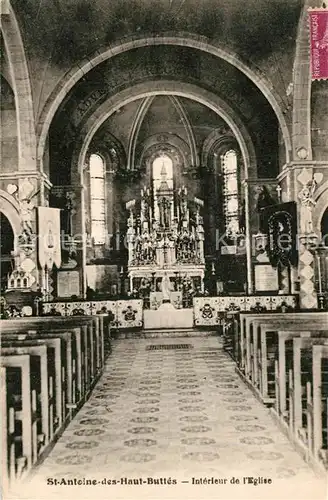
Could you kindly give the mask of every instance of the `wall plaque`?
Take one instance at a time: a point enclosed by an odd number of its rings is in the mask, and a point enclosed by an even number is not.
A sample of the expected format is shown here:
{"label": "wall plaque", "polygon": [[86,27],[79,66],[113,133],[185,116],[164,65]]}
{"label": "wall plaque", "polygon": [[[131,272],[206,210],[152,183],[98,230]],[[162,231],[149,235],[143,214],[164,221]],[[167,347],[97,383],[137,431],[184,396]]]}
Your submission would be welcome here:
{"label": "wall plaque", "polygon": [[78,271],[59,271],[57,278],[57,291],[58,297],[63,298],[68,298],[73,295],[78,296],[80,295],[80,276]]}
{"label": "wall plaque", "polygon": [[279,287],[278,276],[278,271],[269,264],[259,264],[255,266],[255,292],[267,292],[271,291],[274,292],[278,291]]}

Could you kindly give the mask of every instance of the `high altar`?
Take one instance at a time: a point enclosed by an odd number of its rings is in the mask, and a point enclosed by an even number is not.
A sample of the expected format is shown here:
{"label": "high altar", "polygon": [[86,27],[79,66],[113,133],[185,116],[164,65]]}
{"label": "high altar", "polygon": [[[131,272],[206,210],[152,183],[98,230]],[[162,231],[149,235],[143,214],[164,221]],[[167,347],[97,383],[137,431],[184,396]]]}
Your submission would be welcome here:
{"label": "high altar", "polygon": [[185,185],[174,190],[173,179],[163,160],[159,166],[157,178],[154,179],[151,186],[147,186],[141,190],[140,200],[133,199],[127,203],[126,207],[129,212],[127,233],[128,255],[128,273],[131,291],[137,289],[150,299],[150,307],[155,309],[163,302],[171,302],[177,308],[182,307],[182,296],[188,286],[194,290],[203,291],[205,266],[204,249],[204,236],[203,219],[199,212],[203,206],[203,201],[197,198],[188,201],[188,193]]}

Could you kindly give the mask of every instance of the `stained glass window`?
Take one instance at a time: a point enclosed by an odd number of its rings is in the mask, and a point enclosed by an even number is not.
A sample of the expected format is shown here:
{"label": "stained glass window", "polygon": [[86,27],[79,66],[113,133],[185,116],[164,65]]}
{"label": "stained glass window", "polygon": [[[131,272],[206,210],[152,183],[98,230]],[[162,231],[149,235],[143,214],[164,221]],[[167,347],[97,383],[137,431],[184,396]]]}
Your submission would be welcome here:
{"label": "stained glass window", "polygon": [[229,150],[221,157],[223,178],[224,182],[223,192],[224,196],[224,205],[225,223],[226,231],[228,234],[233,236],[239,232],[239,213],[238,180],[238,174],[237,155],[234,150]]}
{"label": "stained glass window", "polygon": [[[173,191],[173,163],[170,157],[163,153],[155,159],[152,166],[153,184],[154,205],[154,209],[155,219],[159,221],[160,219],[158,203],[158,190],[164,186],[166,186],[166,189]],[[173,205],[171,208],[173,218]]]}
{"label": "stained glass window", "polygon": [[92,154],[90,157],[89,168],[90,166],[90,190],[91,212],[91,235],[95,244],[104,244],[106,239],[106,224],[105,201],[105,165],[103,159],[97,154]]}

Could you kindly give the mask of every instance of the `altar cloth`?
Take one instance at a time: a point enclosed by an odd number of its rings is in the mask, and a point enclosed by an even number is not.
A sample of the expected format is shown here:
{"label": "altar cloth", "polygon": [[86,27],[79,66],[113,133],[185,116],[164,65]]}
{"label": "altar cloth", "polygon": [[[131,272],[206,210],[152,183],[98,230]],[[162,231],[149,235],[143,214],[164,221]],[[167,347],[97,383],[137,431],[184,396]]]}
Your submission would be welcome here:
{"label": "altar cloth", "polygon": [[144,310],[144,329],[152,329],[193,328],[193,309],[176,309],[171,303],[167,302],[162,304],[157,310]]}

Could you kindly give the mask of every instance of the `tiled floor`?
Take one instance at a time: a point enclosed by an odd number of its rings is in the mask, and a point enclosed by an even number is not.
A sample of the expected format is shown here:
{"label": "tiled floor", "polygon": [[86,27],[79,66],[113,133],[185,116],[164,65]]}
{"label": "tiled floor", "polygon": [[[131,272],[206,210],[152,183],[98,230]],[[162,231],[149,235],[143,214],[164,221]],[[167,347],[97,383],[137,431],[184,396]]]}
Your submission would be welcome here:
{"label": "tiled floor", "polygon": [[[267,409],[261,405],[234,372],[234,364],[222,350],[219,339],[212,337],[198,338],[118,340],[114,344],[113,353],[108,360],[106,368],[90,399],[69,426],[33,479],[19,491],[19,498],[43,499],[58,498],[62,500],[103,498],[132,500],[140,498],[159,499],[226,499],[230,498],[251,499],[326,499],[326,482],[314,475],[273,422]],[[97,484],[76,486],[60,485],[47,485],[48,477],[58,481],[94,479]],[[147,345],[174,344],[189,344],[189,349],[147,350]],[[271,479],[271,484],[245,484],[245,477]],[[220,484],[192,484],[197,480],[205,478]],[[103,484],[105,480],[116,480],[117,484]],[[130,479],[137,484],[126,484]]]}

